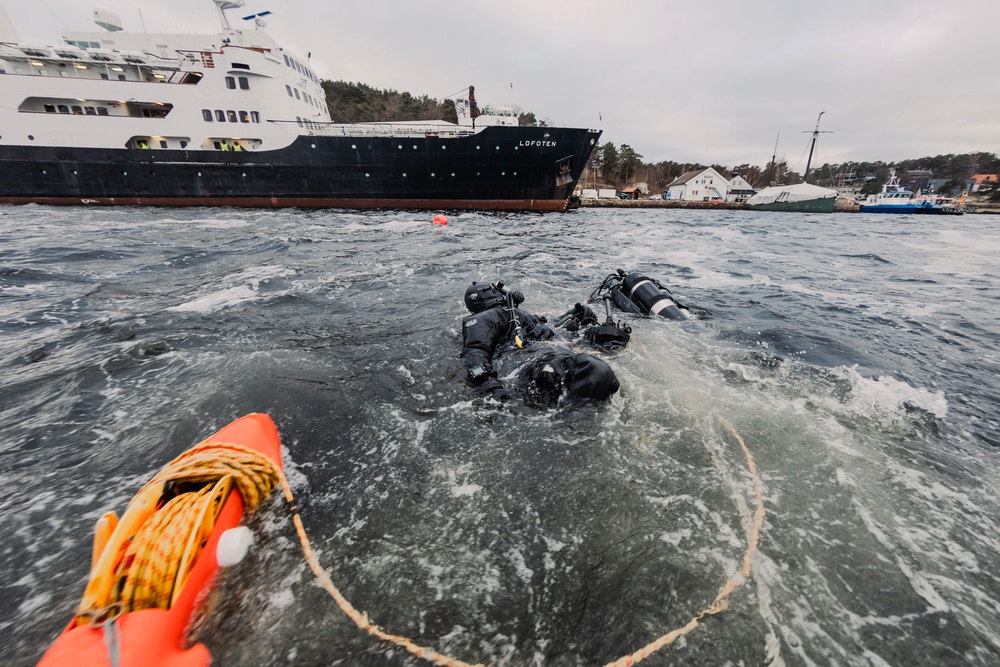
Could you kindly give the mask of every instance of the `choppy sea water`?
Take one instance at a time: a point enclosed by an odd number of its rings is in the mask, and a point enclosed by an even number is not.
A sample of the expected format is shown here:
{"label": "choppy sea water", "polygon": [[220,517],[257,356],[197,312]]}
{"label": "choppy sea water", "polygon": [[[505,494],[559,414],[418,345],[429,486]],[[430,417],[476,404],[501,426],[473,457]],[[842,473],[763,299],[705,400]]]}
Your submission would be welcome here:
{"label": "choppy sea water", "polygon": [[[106,511],[122,511],[133,493],[169,459],[240,415],[257,410],[275,418],[305,525],[322,562],[346,597],[381,627],[471,663],[518,666],[605,664],[690,621],[740,569],[753,529],[754,483],[739,437],[756,461],[766,514],[749,576],[730,596],[728,608],[643,663],[651,665],[1000,665],[1000,389],[1000,219],[990,216],[934,217],[691,211],[580,210],[560,215],[453,214],[447,228],[433,226],[430,213],[61,208],[0,206],[0,563],[0,664],[32,666],[71,617],[87,579],[93,522]],[[633,344],[611,360],[623,388],[607,405],[576,410],[497,409],[473,399],[458,360],[463,291],[470,281],[502,279],[525,294],[524,310],[557,317],[617,268],[640,270],[668,285],[680,300],[707,313],[686,323],[631,318]],[[250,556],[221,582],[219,602],[199,634],[220,665],[416,665],[422,662],[362,634],[315,582],[278,498],[250,521],[258,537]]]}

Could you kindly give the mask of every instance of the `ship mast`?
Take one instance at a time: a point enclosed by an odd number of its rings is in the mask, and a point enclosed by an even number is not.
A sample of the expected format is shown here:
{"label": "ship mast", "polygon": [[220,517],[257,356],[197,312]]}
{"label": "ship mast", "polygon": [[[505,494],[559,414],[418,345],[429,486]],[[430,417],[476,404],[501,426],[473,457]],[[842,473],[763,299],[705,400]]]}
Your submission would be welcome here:
{"label": "ship mast", "polygon": [[245,0],[213,0],[216,6],[218,16],[220,25],[223,31],[228,31],[232,29],[227,17],[225,14],[225,10],[242,8],[245,4]]}
{"label": "ship mast", "polygon": [[[803,182],[807,182],[816,141],[819,133],[822,133],[817,129],[819,128],[820,120],[825,111],[821,111],[817,119],[816,127],[812,132],[812,137],[809,154],[805,171],[803,178]],[[833,133],[830,131],[822,131],[824,133]]]}

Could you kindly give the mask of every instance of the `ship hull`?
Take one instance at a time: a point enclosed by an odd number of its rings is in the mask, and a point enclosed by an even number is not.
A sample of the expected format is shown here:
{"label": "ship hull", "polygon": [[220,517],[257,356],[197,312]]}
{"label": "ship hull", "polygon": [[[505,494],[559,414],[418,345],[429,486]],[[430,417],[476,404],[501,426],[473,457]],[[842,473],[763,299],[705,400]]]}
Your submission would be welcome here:
{"label": "ship hull", "polygon": [[835,207],[835,198],[830,197],[818,199],[789,202],[776,202],[750,206],[751,210],[770,211],[799,212],[833,212]]}
{"label": "ship hull", "polygon": [[28,146],[0,146],[0,203],[21,204],[285,207],[382,208],[563,211],[600,135],[599,131],[563,128],[488,127],[473,135],[440,138],[433,133],[414,137],[301,135],[285,148],[268,151],[225,152],[200,150],[118,149]]}

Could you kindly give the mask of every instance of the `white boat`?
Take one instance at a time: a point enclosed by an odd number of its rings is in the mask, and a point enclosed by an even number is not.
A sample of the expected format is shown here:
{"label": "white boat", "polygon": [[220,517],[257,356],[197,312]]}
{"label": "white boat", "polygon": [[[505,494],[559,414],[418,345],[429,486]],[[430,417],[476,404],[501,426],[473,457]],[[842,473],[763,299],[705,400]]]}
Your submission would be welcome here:
{"label": "white boat", "polygon": [[859,211],[867,213],[926,214],[963,214],[962,210],[955,205],[953,199],[943,197],[918,195],[902,187],[894,170],[891,170],[889,179],[883,184],[881,192],[867,196],[861,203]]}

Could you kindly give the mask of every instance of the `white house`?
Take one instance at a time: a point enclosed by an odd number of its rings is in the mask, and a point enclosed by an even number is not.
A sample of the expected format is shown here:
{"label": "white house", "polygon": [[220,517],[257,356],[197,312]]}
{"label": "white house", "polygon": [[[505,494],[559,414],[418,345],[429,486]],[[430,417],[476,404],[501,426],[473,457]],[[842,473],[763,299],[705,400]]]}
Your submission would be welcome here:
{"label": "white house", "polygon": [[730,180],[726,198],[726,202],[742,202],[754,195],[756,191],[751,184],[738,174],[734,174]]}
{"label": "white house", "polygon": [[687,172],[668,184],[667,189],[664,194],[665,198],[673,200],[696,201],[725,200],[729,189],[729,181],[715,170],[710,167],[700,171]]}

